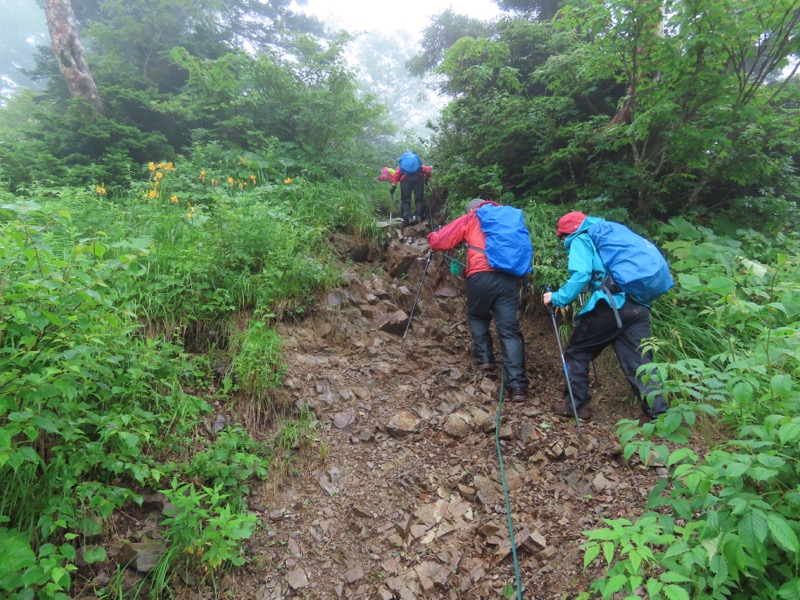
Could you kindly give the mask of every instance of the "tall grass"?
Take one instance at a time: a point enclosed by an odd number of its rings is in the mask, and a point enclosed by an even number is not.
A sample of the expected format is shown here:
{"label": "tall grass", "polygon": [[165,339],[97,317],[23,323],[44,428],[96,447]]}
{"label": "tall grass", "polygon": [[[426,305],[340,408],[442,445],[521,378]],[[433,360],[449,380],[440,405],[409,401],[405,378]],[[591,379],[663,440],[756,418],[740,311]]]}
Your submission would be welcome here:
{"label": "tall grass", "polygon": [[282,341],[277,333],[268,327],[266,321],[254,319],[250,321],[246,330],[232,336],[230,348],[232,358],[228,368],[228,374],[238,388],[244,400],[244,406],[240,408],[246,419],[248,425],[252,428],[265,424],[270,417],[275,415],[270,396],[279,387],[286,372],[286,366],[281,356]]}
{"label": "tall grass", "polygon": [[[169,546],[171,532],[195,535],[216,550],[198,557],[195,566],[215,572],[240,561],[239,543],[252,532],[242,499],[244,478],[265,476],[271,450],[310,436],[310,419],[282,426],[275,442],[255,442],[245,430],[233,429],[203,449],[204,440],[191,435],[210,404],[183,391],[184,385],[212,391],[217,359],[189,360],[185,351],[226,351],[227,376],[235,382],[245,418],[260,420],[272,410],[270,396],[284,374],[280,339],[267,325],[281,314],[301,315],[319,294],[339,280],[332,256],[330,232],[340,230],[371,238],[377,235],[371,203],[359,184],[341,182],[319,185],[291,179],[261,182],[265,169],[252,179],[244,170],[227,186],[197,180],[197,173],[182,175],[179,166],[157,164],[146,170],[146,182],[115,198],[75,189],[33,189],[34,203],[6,197],[0,212],[0,397],[0,541],[20,558],[19,569],[0,579],[0,596],[13,597],[34,585],[48,598],[66,598],[71,590],[76,545],[124,503],[139,500],[139,489],[157,489],[168,475],[180,494],[185,479],[210,476],[209,486],[191,497],[213,497],[213,508],[204,501],[188,509],[179,527],[174,522],[164,538]],[[223,514],[239,527],[215,530],[207,517]],[[195,448],[195,462],[187,463],[177,448]],[[171,566],[160,571],[162,588]],[[104,560],[99,551],[86,560]]]}

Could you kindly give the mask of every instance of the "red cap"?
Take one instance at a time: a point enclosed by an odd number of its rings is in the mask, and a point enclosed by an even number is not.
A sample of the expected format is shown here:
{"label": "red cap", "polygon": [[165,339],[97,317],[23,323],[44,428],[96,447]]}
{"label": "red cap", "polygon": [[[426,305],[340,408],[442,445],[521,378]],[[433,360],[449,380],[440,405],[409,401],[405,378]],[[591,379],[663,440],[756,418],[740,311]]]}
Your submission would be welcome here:
{"label": "red cap", "polygon": [[558,221],[557,236],[568,235],[573,233],[578,230],[578,229],[586,217],[584,213],[576,211],[568,213],[561,217]]}

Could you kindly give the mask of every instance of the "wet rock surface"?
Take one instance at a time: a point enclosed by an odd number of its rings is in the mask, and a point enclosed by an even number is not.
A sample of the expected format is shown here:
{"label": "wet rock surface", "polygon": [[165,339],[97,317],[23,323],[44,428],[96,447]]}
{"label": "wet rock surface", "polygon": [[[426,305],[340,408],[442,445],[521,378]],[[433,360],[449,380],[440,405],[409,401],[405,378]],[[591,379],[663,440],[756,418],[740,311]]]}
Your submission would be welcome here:
{"label": "wet rock surface", "polygon": [[[519,313],[527,347],[527,369],[531,384],[527,403],[501,402],[501,369],[482,374],[474,370],[462,278],[452,275],[441,253],[432,258],[407,337],[402,337],[427,260],[421,224],[418,235],[403,229],[385,254],[384,275],[357,262],[327,305],[301,322],[280,324],[289,372],[279,400],[287,406],[309,406],[319,424],[315,453],[298,460],[295,474],[256,487],[248,503],[263,507],[262,525],[252,542],[248,566],[236,572],[229,593],[235,598],[360,598],[369,599],[456,598],[501,598],[504,586],[515,586],[515,573],[502,484],[507,486],[524,598],[551,599],[574,598],[599,572],[582,568],[582,531],[603,525],[603,518],[637,517],[658,474],[654,469],[623,465],[614,432],[617,419],[639,417],[627,385],[608,354],[600,357],[592,382],[594,420],[584,423],[581,440],[574,422],[552,417],[548,406],[562,394],[563,375],[552,323],[535,294]],[[351,257],[375,256],[370,250],[348,248]]]}

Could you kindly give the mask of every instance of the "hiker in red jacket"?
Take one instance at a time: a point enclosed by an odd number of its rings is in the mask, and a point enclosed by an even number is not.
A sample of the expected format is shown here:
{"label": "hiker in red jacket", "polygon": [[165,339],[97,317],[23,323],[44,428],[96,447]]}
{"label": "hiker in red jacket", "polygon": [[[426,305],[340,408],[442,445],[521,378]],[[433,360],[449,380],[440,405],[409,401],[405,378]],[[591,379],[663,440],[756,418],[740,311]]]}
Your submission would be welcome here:
{"label": "hiker in red jacket", "polygon": [[492,340],[489,330],[490,321],[494,318],[496,332],[499,339],[503,358],[503,371],[505,384],[511,391],[511,400],[517,402],[525,401],[527,394],[528,380],[525,373],[525,347],[517,316],[518,304],[518,277],[490,268],[485,252],[486,240],[475,210],[486,204],[497,205],[493,202],[481,199],[474,199],[466,205],[466,214],[456,219],[438,231],[431,233],[426,237],[431,250],[442,251],[450,250],[462,243],[467,243],[466,290],[468,310],[468,318],[473,339],[473,353],[478,370],[487,371],[493,369],[493,355]]}
{"label": "hiker in red jacket", "polygon": [[[392,177],[392,183],[391,194],[393,194],[399,182],[401,194],[401,213],[405,226],[424,220],[425,207],[424,196],[424,184],[430,178],[432,171],[430,166],[422,165],[421,161],[416,153],[410,151],[405,154],[412,154],[416,157],[418,168],[413,172],[406,172],[403,168],[403,156],[399,161],[400,165],[395,171]],[[415,203],[415,215],[411,215],[411,198],[413,192]]]}

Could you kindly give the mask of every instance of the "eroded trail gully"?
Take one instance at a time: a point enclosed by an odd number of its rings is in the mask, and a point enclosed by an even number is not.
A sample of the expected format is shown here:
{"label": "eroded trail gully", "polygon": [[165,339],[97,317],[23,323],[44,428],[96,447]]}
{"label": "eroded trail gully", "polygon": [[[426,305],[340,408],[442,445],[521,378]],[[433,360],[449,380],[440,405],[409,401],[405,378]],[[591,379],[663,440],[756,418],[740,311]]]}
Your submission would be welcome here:
{"label": "eroded trail gully", "polygon": [[[473,369],[462,279],[451,274],[442,254],[433,257],[406,340],[402,337],[425,264],[424,224],[401,231],[384,252],[342,240],[343,255],[355,258],[344,286],[328,295],[324,307],[300,323],[280,325],[289,371],[281,401],[310,408],[320,424],[318,445],[325,450],[277,486],[265,483],[250,501],[266,527],[251,541],[251,564],[235,576],[229,591],[236,598],[270,599],[297,598],[411,599],[416,598],[503,598],[503,590],[514,589],[515,579],[495,437],[496,416],[500,394],[500,371],[484,374]],[[659,472],[637,464],[625,465],[613,433],[617,419],[638,417],[628,386],[609,357],[602,355],[592,381],[594,420],[585,424],[581,441],[574,422],[554,418],[547,409],[560,396],[564,379],[551,319],[534,294],[521,312],[531,390],[527,403],[503,402],[499,430],[524,599],[572,599],[598,572],[582,570],[581,532],[602,524],[602,518],[637,517]]]}

